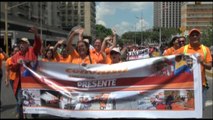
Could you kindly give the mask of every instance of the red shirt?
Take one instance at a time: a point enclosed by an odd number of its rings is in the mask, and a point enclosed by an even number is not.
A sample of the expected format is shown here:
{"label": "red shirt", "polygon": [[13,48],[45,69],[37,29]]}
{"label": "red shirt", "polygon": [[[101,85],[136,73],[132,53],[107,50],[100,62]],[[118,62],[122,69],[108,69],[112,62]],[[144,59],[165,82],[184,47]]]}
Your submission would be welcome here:
{"label": "red shirt", "polygon": [[20,51],[18,52],[14,55],[13,55],[11,59],[12,59],[12,64],[10,65],[10,69],[15,72],[16,72],[16,78],[14,82],[14,94],[16,94],[16,91],[18,87],[19,79],[20,81],[21,76],[20,76],[24,70],[24,67],[18,63],[19,59],[22,59],[26,61],[27,60],[32,61],[36,61],[38,57],[39,53],[40,55],[41,44],[41,40],[39,36],[35,36],[35,38],[34,42],[33,47],[29,47],[28,51],[24,54]]}

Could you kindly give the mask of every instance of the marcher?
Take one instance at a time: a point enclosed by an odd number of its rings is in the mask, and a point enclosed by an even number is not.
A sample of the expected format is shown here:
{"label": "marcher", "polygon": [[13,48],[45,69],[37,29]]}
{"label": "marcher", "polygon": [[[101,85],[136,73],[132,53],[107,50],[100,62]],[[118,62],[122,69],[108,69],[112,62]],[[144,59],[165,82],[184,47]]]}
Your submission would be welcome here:
{"label": "marcher", "polygon": [[[90,55],[89,43],[88,39],[83,39],[83,33],[84,29],[82,28],[78,28],[78,29],[71,31],[70,35],[69,36],[67,47],[66,49],[68,50],[72,57],[72,63],[75,64],[79,64],[83,65],[90,64],[96,64],[96,62],[94,58]],[[75,50],[72,46],[73,39],[75,35],[79,34],[79,38],[77,42],[77,46]]]}
{"label": "marcher", "polygon": [[194,28],[189,31],[189,44],[186,45],[175,51],[174,54],[191,54],[198,53],[201,55],[198,57],[198,61],[201,65],[202,84],[203,88],[203,108],[205,107],[206,95],[208,88],[207,79],[205,77],[205,69],[206,69],[210,70],[212,66],[212,59],[210,49],[202,44],[200,41],[201,35],[201,33],[199,29]]}
{"label": "marcher", "polygon": [[36,61],[37,61],[38,55],[40,54],[41,50],[41,40],[38,34],[38,31],[36,27],[31,27],[30,32],[34,33],[34,38],[35,38],[33,47],[30,46],[30,42],[29,42],[28,38],[21,38],[20,43],[20,51],[18,52],[13,56],[12,57],[12,64],[10,65],[10,69],[15,72],[16,72],[16,78],[14,82],[14,93],[16,97],[18,102],[17,103],[17,113],[18,113],[17,117],[22,118],[23,118],[22,101],[21,83],[21,75],[23,74],[24,70],[24,68],[22,64],[24,62],[28,67],[32,67],[32,63]]}
{"label": "marcher", "polygon": [[44,55],[45,54],[43,59],[42,57],[42,61],[49,62],[57,62],[56,57],[55,59],[55,54],[56,54],[53,49],[54,48],[48,47],[45,51]]}
{"label": "marcher", "polygon": [[107,64],[111,64],[110,52],[115,46],[116,48],[116,32],[113,28],[112,31],[113,34],[108,36],[105,38],[104,39],[104,40],[101,47],[101,51],[104,52],[105,52],[106,56],[105,54],[106,58],[106,62]]}
{"label": "marcher", "polygon": [[[55,57],[58,62],[65,63],[71,63],[72,61],[72,57],[69,53],[67,49],[67,45],[64,40],[59,40],[54,47],[53,52],[55,55]],[[61,49],[60,53],[59,53],[56,51],[58,47],[58,46],[62,46]]]}
{"label": "marcher", "polygon": [[11,54],[11,58],[10,56],[6,61],[6,70],[5,85],[8,86],[10,81],[10,84],[13,90],[13,84],[16,77],[16,72],[11,71],[9,68],[9,67],[12,63],[12,56],[16,54],[19,50],[19,46],[15,46],[14,45],[13,50]]}
{"label": "marcher", "polygon": [[175,36],[176,37],[173,37],[169,45],[170,47],[163,52],[163,56],[166,56],[171,55],[175,52],[174,51],[180,48],[178,41],[179,37]]}
{"label": "marcher", "polygon": [[119,48],[117,47],[115,48],[114,48],[110,51],[110,55],[111,63],[109,64],[113,64],[122,62],[121,59],[121,53]]}
{"label": "marcher", "polygon": [[94,43],[94,48],[96,49],[90,50],[91,57],[92,55],[95,60],[97,64],[105,64],[106,62],[106,55],[102,52],[104,51],[101,51],[102,42],[101,39],[97,38]]}
{"label": "marcher", "polygon": [[184,36],[180,36],[178,40],[179,46],[181,47],[185,45],[186,43],[186,38]]}
{"label": "marcher", "polygon": [[[1,96],[1,85],[3,72],[2,69],[2,61],[5,61],[8,57],[6,54],[2,49],[1,47],[0,50],[0,80],[1,78],[0,85],[0,98]],[[1,109],[1,99],[0,101],[0,111]]]}

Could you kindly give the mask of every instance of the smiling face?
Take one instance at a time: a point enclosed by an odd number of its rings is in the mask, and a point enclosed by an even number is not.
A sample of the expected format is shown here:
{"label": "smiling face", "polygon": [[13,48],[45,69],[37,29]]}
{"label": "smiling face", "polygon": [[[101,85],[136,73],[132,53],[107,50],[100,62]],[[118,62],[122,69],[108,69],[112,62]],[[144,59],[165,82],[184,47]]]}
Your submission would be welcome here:
{"label": "smiling face", "polygon": [[187,40],[183,37],[180,37],[179,39],[179,43],[180,47],[184,46],[186,41]]}
{"label": "smiling face", "polygon": [[79,42],[78,42],[77,46],[77,50],[80,56],[83,57],[87,55],[87,52],[89,48],[86,44],[85,42],[81,41]]}
{"label": "smiling face", "polygon": [[102,44],[100,39],[96,39],[94,45],[95,50],[98,52],[101,50],[101,46]]}
{"label": "smiling face", "polygon": [[190,43],[192,45],[196,44],[200,44],[200,38],[201,36],[199,32],[195,31],[193,32],[189,35]]}

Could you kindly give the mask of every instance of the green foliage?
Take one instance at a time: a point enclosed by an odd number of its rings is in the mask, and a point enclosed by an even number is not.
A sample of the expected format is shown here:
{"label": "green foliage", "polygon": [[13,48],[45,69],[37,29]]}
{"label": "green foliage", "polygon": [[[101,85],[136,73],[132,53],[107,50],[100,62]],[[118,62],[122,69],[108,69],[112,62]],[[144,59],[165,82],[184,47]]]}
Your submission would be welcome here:
{"label": "green foliage", "polygon": [[[141,35],[141,32],[127,32],[122,35],[122,39],[125,39],[130,40],[131,43],[134,43],[134,39],[136,38],[136,42],[137,44],[141,44],[141,41],[142,43],[147,44],[148,42],[152,42],[159,43],[159,35],[160,29],[158,28],[154,28],[151,30],[143,31]],[[176,28],[161,28],[161,38],[162,42],[164,42],[165,43],[170,41],[172,36],[175,35],[180,34],[180,30]],[[142,36],[142,42],[141,40],[141,36]],[[128,41],[124,41],[125,43]]]}
{"label": "green foliage", "polygon": [[102,25],[98,24],[96,26],[96,37],[102,39],[103,40],[106,36],[111,35],[112,35],[112,32],[110,28],[106,28]]}
{"label": "green foliage", "polygon": [[209,47],[213,45],[212,41],[213,39],[213,27],[212,26],[208,28],[210,29],[207,29],[202,32],[201,39],[201,43],[204,44],[204,45]]}

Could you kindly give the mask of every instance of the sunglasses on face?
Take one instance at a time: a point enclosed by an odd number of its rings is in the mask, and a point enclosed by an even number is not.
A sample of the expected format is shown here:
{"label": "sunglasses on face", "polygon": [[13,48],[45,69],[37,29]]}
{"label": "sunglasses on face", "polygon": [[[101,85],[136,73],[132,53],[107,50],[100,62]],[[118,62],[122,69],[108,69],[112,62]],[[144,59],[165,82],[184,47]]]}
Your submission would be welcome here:
{"label": "sunglasses on face", "polygon": [[185,41],[183,40],[181,41],[178,42],[180,43],[185,43]]}

